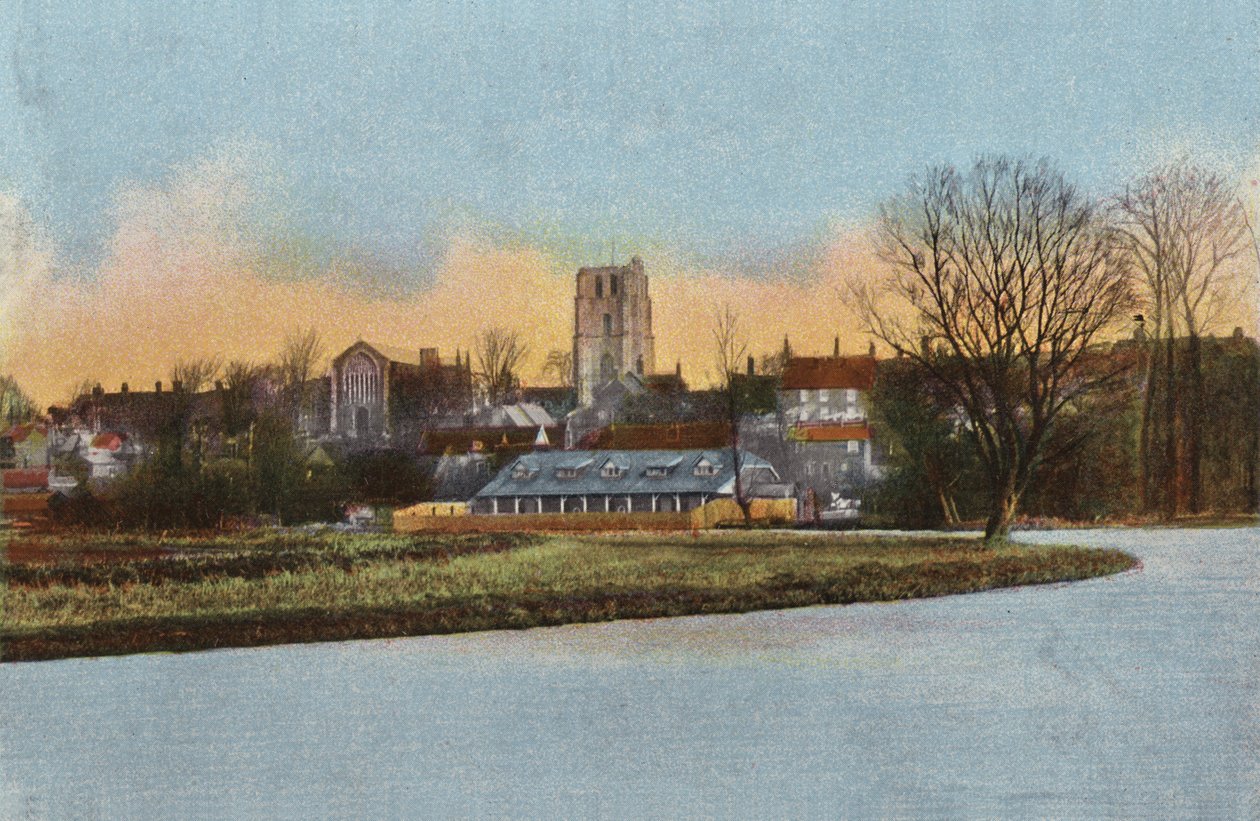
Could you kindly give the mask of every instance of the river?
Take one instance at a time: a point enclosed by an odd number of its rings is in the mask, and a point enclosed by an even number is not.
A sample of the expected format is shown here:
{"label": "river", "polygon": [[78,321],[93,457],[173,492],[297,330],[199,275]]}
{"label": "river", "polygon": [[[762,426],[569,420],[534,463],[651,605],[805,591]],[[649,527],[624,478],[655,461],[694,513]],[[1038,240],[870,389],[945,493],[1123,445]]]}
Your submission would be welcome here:
{"label": "river", "polygon": [[1117,546],[1141,557],[1142,569],[1105,579],[917,601],[405,639],[0,665],[0,816],[7,818],[695,818],[1027,817],[1086,818],[1260,818],[1260,539],[1256,530],[1120,530],[1022,533],[1022,540]]}

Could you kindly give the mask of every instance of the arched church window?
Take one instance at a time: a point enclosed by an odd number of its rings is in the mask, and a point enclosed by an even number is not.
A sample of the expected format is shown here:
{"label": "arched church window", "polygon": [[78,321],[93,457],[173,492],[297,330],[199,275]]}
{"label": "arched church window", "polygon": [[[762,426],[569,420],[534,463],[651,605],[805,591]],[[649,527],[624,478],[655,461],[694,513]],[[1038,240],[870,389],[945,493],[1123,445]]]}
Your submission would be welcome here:
{"label": "arched church window", "polygon": [[610,336],[612,333],[612,319],[611,314],[605,313],[603,316],[603,332],[605,336]]}
{"label": "arched church window", "polygon": [[381,393],[381,381],[375,362],[366,354],[361,352],[355,355],[344,367],[342,375],[342,390],[347,405],[367,405],[379,402]]}
{"label": "arched church window", "polygon": [[602,276],[596,276],[595,285],[595,294],[597,298],[603,298],[603,281]]}
{"label": "arched church window", "polygon": [[600,382],[605,383],[611,380],[615,377],[616,367],[614,358],[611,354],[606,353],[601,357],[600,364]]}
{"label": "arched church window", "polygon": [[618,293],[618,277],[614,274],[610,276],[610,287],[611,295],[616,296]]}

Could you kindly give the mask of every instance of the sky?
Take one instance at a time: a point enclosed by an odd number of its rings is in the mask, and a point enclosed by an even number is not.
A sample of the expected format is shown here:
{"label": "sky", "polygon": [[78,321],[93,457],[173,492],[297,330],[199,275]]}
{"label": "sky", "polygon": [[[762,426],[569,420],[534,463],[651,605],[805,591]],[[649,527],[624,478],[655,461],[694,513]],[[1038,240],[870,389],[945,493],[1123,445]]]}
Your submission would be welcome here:
{"label": "sky", "polygon": [[547,349],[569,347],[576,267],[642,255],[651,278],[659,369],[681,359],[686,376],[702,382],[710,365],[708,331],[715,306],[731,302],[743,319],[754,349],[768,351],[789,334],[798,350],[828,352],[837,333],[845,350],[865,351],[867,341],[839,299],[839,278],[879,268],[866,240],[875,209],[929,163],[965,163],[985,152],[1046,157],[1100,198],[1179,151],[1245,181],[1260,175],[1260,6],[1232,3],[843,3],[544,4],[308,3],[262,4],[1,1],[0,148],[0,364],[44,404],[59,401],[81,379],[141,385],[163,378],[175,358],[208,354],[262,360],[274,355],[287,331],[314,325],[332,350],[361,338],[395,346],[468,348],[480,327],[518,327],[534,350],[525,381],[534,381]]}

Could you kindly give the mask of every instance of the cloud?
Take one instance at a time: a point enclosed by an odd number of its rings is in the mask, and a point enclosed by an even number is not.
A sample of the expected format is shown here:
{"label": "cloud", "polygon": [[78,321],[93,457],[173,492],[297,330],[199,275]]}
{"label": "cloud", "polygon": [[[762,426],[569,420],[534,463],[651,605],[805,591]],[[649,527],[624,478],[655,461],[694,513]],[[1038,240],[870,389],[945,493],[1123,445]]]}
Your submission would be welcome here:
{"label": "cloud", "polygon": [[[265,146],[237,141],[172,172],[160,183],[124,186],[114,199],[112,232],[103,262],[90,278],[59,276],[52,246],[14,197],[0,198],[5,245],[0,270],[4,282],[0,365],[45,404],[63,401],[70,386],[88,377],[115,391],[123,380],[139,390],[166,376],[178,358],[213,354],[257,361],[274,358],[288,331],[315,326],[333,353],[360,338],[396,346],[437,346],[445,358],[473,346],[478,331],[495,325],[518,329],[532,353],[523,371],[526,383],[535,383],[548,349],[571,347],[574,278],[579,264],[603,264],[603,260],[581,259],[580,243],[557,234],[531,238],[465,217],[452,221],[434,244],[431,270],[421,271],[287,232],[294,206]],[[726,259],[694,258],[659,240],[641,240],[618,255],[641,254],[651,278],[658,370],[670,371],[678,360],[692,384],[705,384],[713,370],[711,330],[715,313],[727,304],[739,315],[754,354],[778,350],[786,333],[797,351],[828,353],[837,334],[845,351],[864,351],[868,343],[839,298],[842,277],[875,270],[860,230],[835,225],[817,232],[813,241],[759,257],[735,247]],[[427,284],[383,287],[393,278]]]}

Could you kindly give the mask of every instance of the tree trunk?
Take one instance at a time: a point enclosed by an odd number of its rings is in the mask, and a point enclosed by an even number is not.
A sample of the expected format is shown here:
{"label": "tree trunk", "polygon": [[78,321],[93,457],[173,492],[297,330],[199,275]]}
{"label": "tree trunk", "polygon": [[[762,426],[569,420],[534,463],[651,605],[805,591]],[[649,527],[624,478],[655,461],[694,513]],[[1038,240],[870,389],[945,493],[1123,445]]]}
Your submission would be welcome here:
{"label": "tree trunk", "polygon": [[1155,382],[1157,378],[1157,343],[1153,339],[1149,350],[1144,351],[1147,358],[1139,448],[1140,489],[1141,493],[1141,510],[1146,514],[1154,508],[1154,484],[1152,472],[1152,434],[1151,425],[1154,409]]}
{"label": "tree trunk", "polygon": [[1205,411],[1205,390],[1202,366],[1201,339],[1197,333],[1191,332],[1189,336],[1188,343],[1189,364],[1192,382],[1189,409],[1185,419],[1189,478],[1189,496],[1188,505],[1191,513],[1197,514],[1202,511],[1202,422]]}
{"label": "tree trunk", "polygon": [[1177,455],[1177,435],[1178,405],[1176,397],[1175,362],[1175,339],[1171,327],[1165,339],[1165,390],[1164,447],[1165,451],[1164,480],[1164,518],[1173,519],[1177,513],[1177,481],[1180,470]]}
{"label": "tree trunk", "polygon": [[1007,541],[1019,502],[1019,495],[1015,488],[1015,480],[1013,476],[1002,481],[992,493],[989,516],[986,524],[984,538],[985,543],[991,545]]}

